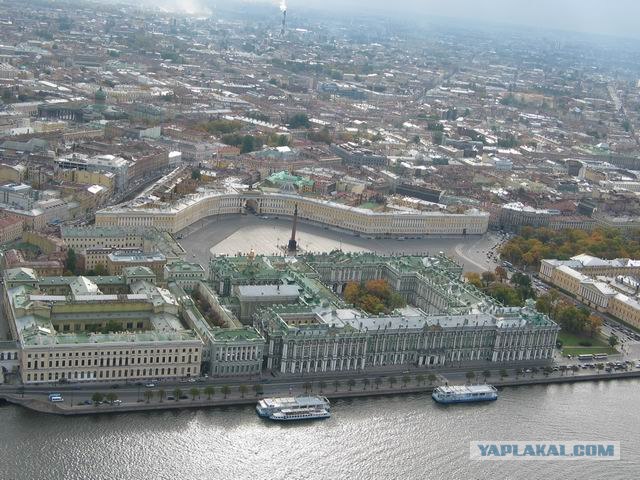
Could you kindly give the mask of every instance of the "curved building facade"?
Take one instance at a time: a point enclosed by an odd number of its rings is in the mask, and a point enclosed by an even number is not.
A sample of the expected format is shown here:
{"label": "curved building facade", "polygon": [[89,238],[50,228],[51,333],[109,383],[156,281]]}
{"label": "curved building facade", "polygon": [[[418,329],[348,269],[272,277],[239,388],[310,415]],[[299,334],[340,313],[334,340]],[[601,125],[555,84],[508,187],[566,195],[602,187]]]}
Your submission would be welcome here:
{"label": "curved building facade", "polygon": [[97,212],[95,224],[99,226],[152,227],[175,233],[204,218],[217,215],[238,214],[252,212],[259,215],[278,216],[292,216],[297,204],[299,219],[374,237],[404,236],[417,237],[428,235],[483,235],[488,229],[489,214],[476,210],[469,210],[463,214],[411,211],[375,212],[370,210],[348,206],[333,202],[287,194],[253,192],[231,193],[208,192],[191,195],[171,204],[145,203],[142,198],[130,204],[113,206]]}

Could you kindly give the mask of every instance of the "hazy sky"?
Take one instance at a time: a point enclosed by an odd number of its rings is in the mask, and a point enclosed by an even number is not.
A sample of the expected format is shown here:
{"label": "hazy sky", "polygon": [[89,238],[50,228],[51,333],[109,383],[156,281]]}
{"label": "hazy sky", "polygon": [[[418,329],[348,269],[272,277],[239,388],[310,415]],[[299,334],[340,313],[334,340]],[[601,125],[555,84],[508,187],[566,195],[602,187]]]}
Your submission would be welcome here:
{"label": "hazy sky", "polygon": [[[640,0],[287,0],[289,11],[306,6],[325,10],[332,9],[351,14],[359,10],[371,12],[387,12],[396,16],[404,12],[410,17],[416,14],[455,18],[474,19],[519,25],[540,26],[553,29],[572,31],[610,34],[640,38]],[[281,0],[253,0],[273,4],[276,9]],[[226,0],[214,0],[220,3]],[[179,2],[183,0],[173,0]]]}

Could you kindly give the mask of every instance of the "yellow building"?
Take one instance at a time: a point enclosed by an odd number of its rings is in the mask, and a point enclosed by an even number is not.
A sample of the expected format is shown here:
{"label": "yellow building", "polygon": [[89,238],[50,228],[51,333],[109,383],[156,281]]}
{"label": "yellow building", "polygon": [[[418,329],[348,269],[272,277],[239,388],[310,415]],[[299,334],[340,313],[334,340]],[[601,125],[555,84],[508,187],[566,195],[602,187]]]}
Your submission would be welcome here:
{"label": "yellow building", "polygon": [[75,381],[118,381],[160,378],[174,379],[199,375],[203,352],[203,342],[195,331],[185,329],[180,320],[178,300],[168,291],[153,284],[154,274],[147,268],[126,269],[122,276],[98,277],[38,277],[33,270],[26,268],[9,269],[4,272],[4,308],[12,335],[20,342],[20,370],[23,382],[29,384],[57,381],[63,379]]}
{"label": "yellow building", "polygon": [[25,179],[26,173],[26,168],[21,165],[12,165],[0,164],[0,181],[5,182],[19,183],[23,183]]}
{"label": "yellow building", "polygon": [[23,220],[15,216],[8,215],[0,217],[0,244],[4,244],[9,243],[21,238],[23,233]]}
{"label": "yellow building", "polygon": [[640,328],[640,301],[620,293],[615,296],[609,301],[608,310],[611,315],[636,328]]}
{"label": "yellow building", "polygon": [[472,209],[460,214],[440,212],[400,211],[379,212],[348,206],[325,200],[275,193],[248,192],[242,193],[229,193],[205,192],[186,196],[172,203],[153,203],[131,206],[114,206],[96,212],[96,226],[144,227],[155,227],[161,230],[175,233],[203,218],[221,214],[239,214],[248,210],[260,215],[279,216],[292,216],[296,206],[301,220],[359,233],[373,237],[403,236],[418,237],[429,235],[480,235],[487,231],[490,214]]}

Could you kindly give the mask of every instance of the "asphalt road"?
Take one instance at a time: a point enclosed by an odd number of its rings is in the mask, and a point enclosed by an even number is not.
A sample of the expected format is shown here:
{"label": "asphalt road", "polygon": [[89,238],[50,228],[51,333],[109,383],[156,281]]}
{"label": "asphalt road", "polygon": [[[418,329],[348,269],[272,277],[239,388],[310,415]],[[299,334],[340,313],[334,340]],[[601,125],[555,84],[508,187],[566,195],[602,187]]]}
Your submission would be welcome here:
{"label": "asphalt road", "polygon": [[[408,387],[418,386],[416,374],[423,374],[427,383],[429,372],[436,375],[436,384],[463,384],[468,382],[467,371],[474,371],[475,377],[471,383],[484,383],[483,369],[460,368],[446,371],[413,371],[406,374],[402,372],[371,373],[364,375],[360,372],[336,376],[329,376],[322,378],[311,377],[285,378],[225,379],[208,380],[203,383],[193,382],[158,382],[151,388],[134,384],[120,384],[117,389],[107,384],[68,384],[31,387],[26,387],[23,394],[18,386],[0,386],[0,392],[19,394],[26,399],[35,399],[47,402],[49,393],[54,392],[61,393],[66,406],[77,405],[90,400],[95,391],[106,395],[112,391],[123,404],[137,404],[145,400],[145,390],[154,392],[153,402],[158,402],[157,393],[159,389],[163,389],[167,395],[174,395],[174,389],[179,388],[186,397],[183,401],[191,400],[190,388],[198,388],[200,398],[205,398],[204,389],[208,383],[214,385],[215,392],[214,397],[222,398],[222,385],[230,386],[230,398],[239,398],[241,394],[239,385],[247,385],[247,397],[255,396],[252,385],[259,383],[263,389],[261,396],[270,396],[295,395],[305,393],[305,386],[312,385],[313,392],[319,392],[321,380],[326,391],[335,391],[334,380],[339,380],[338,391],[356,390],[365,388],[362,381],[366,378],[370,382],[368,388],[374,390],[376,377],[381,379],[380,389],[392,387],[388,379],[393,376],[396,380],[393,387],[400,388],[403,384],[404,375],[409,376]],[[574,373],[557,371],[550,374],[549,378],[568,376],[585,376],[597,374],[605,378],[609,374],[603,371],[599,373],[595,369],[583,368]],[[542,369],[538,373],[528,371],[519,375],[521,379],[533,379],[543,377]],[[487,383],[496,382],[500,379],[500,369],[491,368]],[[508,375],[507,380],[515,378],[514,368],[507,368]],[[528,367],[522,365],[523,371]]]}

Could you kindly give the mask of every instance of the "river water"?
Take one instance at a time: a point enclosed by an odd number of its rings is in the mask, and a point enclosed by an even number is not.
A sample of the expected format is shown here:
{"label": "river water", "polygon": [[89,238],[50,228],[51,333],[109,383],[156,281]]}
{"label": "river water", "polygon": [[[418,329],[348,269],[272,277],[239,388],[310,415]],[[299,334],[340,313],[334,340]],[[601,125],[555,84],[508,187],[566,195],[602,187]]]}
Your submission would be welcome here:
{"label": "river water", "polygon": [[[510,388],[502,390],[498,401],[488,404],[439,406],[426,394],[334,401],[332,419],[313,423],[275,424],[258,418],[251,407],[241,407],[92,416],[67,418],[34,413],[15,406],[0,406],[0,479],[155,479],[397,479],[636,479],[640,468],[640,423],[638,416],[639,380],[616,381]],[[604,440],[621,442],[622,459],[618,461],[569,461],[473,462],[468,459],[470,440]]]}

